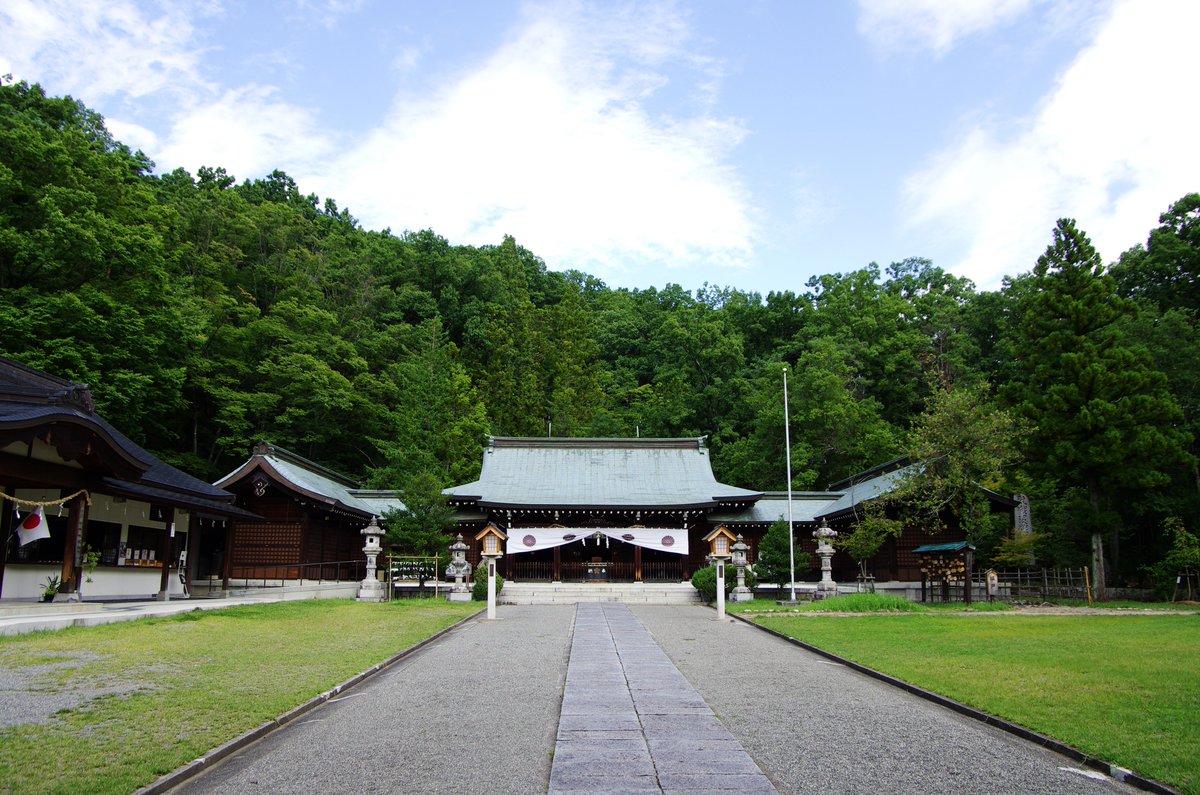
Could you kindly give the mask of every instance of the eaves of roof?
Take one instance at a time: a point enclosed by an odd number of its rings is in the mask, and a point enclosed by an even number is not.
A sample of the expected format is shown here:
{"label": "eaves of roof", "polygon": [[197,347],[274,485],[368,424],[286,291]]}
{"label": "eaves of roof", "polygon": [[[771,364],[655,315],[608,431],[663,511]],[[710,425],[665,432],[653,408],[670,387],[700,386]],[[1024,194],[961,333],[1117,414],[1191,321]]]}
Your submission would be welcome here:
{"label": "eaves of roof", "polygon": [[241,508],[226,501],[208,498],[176,490],[157,487],[146,483],[136,483],[108,477],[102,479],[104,493],[127,497],[167,506],[186,508],[226,517],[252,519],[262,519],[259,515]]}

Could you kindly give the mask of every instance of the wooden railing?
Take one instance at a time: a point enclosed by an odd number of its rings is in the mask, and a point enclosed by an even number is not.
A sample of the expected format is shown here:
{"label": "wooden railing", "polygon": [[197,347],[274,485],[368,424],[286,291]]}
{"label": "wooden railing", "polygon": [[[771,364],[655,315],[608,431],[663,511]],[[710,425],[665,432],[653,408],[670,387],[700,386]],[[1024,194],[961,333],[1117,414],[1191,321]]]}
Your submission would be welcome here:
{"label": "wooden railing", "polygon": [[306,564],[248,565],[235,565],[231,567],[230,579],[244,581],[248,584],[252,581],[262,581],[265,586],[268,581],[303,580],[346,582],[361,580],[365,575],[365,560],[319,562]]}

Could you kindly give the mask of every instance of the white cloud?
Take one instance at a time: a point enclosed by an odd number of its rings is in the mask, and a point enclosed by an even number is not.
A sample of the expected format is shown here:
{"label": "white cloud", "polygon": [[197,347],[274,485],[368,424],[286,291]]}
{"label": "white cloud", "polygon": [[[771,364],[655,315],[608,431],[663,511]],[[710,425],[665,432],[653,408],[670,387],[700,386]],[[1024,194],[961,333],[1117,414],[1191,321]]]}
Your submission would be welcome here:
{"label": "white cloud", "polygon": [[[258,83],[218,86],[206,80],[203,16],[221,14],[221,7],[165,3],[144,7],[130,0],[79,4],[68,0],[11,0],[0,9],[0,36],[17,77],[34,74],[53,93],[72,92],[94,106],[118,107],[108,124],[119,138],[151,155],[160,171],[218,165],[240,179],[258,177],[278,167],[289,172],[305,190],[334,198],[372,228],[433,229],[457,243],[496,243],[511,233],[557,268],[576,267],[611,277],[654,263],[743,266],[753,249],[755,231],[746,190],[728,162],[745,133],[739,122],[712,114],[722,76],[720,62],[694,53],[687,21],[669,1],[592,6],[582,2],[527,5],[507,44],[447,78],[431,96],[397,98],[387,122],[346,144],[350,131],[329,132],[313,109],[294,104],[275,86]],[[326,26],[360,9],[359,0],[294,0],[293,8]],[[391,66],[404,70],[420,65],[420,49],[399,49]],[[673,115],[655,110],[668,93]]]}
{"label": "white cloud", "polygon": [[85,97],[92,103],[120,93],[137,98],[165,90],[194,90],[200,83],[197,66],[201,52],[191,42],[193,31],[188,12],[169,4],[160,5],[161,13],[151,16],[130,0],[98,3],[63,0],[7,0],[0,9],[0,33],[11,68],[17,78],[45,83],[49,91]]}
{"label": "white cloud", "polygon": [[592,15],[580,6],[531,9],[519,33],[491,57],[429,99],[399,101],[387,122],[344,158],[326,168],[319,192],[339,197],[367,226],[400,229],[432,228],[457,243],[496,243],[510,233],[557,268],[576,267],[606,276],[636,267],[642,259],[664,259],[680,267],[693,263],[743,265],[751,249],[754,235],[745,192],[725,157],[745,134],[738,123],[703,113],[683,120],[655,115],[648,106],[667,79],[661,66],[688,60],[685,29],[678,18],[657,6],[641,16],[625,10]]}
{"label": "white cloud", "polygon": [[295,0],[295,5],[298,11],[305,18],[313,21],[329,30],[336,26],[342,17],[361,11],[364,5],[364,0]]}
{"label": "white cloud", "polygon": [[859,0],[858,31],[884,51],[901,51],[915,48],[928,49],[939,55],[946,53],[960,40],[966,37],[1012,21],[1026,11],[1034,0]]}
{"label": "white cloud", "polygon": [[1200,189],[1200,153],[1193,143],[1200,113],[1190,94],[1191,53],[1195,29],[1200,29],[1200,4],[1188,1],[1145,3],[1134,0],[1117,5],[1090,45],[1081,51],[1028,121],[1006,137],[985,123],[975,123],[954,146],[936,155],[906,181],[905,194],[910,223],[955,241],[968,251],[959,263],[942,263],[984,287],[996,287],[1001,277],[1028,271],[1051,240],[1051,230],[1058,217],[1075,217],[1107,262],[1144,239],[1168,205],[1186,193]]}
{"label": "white cloud", "polygon": [[[108,103],[153,118],[155,130],[121,113],[107,115],[106,124],[116,138],[150,155],[161,172],[182,166],[193,172],[201,165],[220,166],[241,178],[254,178],[281,167],[292,171],[295,178],[328,155],[332,138],[320,129],[314,111],[286,103],[272,86],[247,85],[223,90],[208,83],[203,67],[204,48],[199,45],[191,13],[199,17],[222,12],[218,5],[157,3],[153,14],[132,0],[97,3],[79,3],[60,0],[13,0],[0,8],[0,38],[8,47],[7,55],[17,79],[26,76],[45,84],[50,93],[71,93],[93,106]],[[331,0],[314,8],[328,15],[352,12],[358,3]]]}
{"label": "white cloud", "polygon": [[229,90],[213,101],[189,106],[174,120],[166,140],[159,149],[155,158],[158,171],[168,171],[181,166],[194,173],[199,166],[219,166],[240,179],[259,177],[277,168],[283,168],[299,181],[305,170],[318,168],[330,153],[334,142],[322,129],[314,111],[280,101],[273,87],[247,86]]}

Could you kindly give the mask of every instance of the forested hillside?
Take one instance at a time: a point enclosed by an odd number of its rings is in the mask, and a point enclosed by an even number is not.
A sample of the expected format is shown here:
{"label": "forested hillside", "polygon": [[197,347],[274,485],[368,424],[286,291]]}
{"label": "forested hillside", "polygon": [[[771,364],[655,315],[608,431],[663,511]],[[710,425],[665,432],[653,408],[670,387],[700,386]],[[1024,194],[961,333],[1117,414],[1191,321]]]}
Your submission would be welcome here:
{"label": "forested hillside", "polygon": [[[1195,314],[1200,305],[1200,194],[1188,194],[1166,210],[1145,243],[1106,266],[1069,219],[1046,231],[1047,253],[995,292],[984,292],[921,258],[826,275],[761,296],[731,287],[613,289],[585,273],[556,271],[510,237],[482,247],[456,245],[432,232],[367,231],[332,200],[303,194],[284,172],[239,182],[218,166],[156,175],[149,160],[112,138],[99,116],[74,99],[47,97],[39,87],[18,83],[0,87],[0,354],[94,386],[99,412],[138,442],[183,469],[212,480],[245,458],[253,442],[264,438],[381,487],[401,488],[421,474],[447,485],[476,477],[485,434],[579,436],[708,436],[718,479],[766,491],[785,487],[782,368],[789,369],[794,488],[810,490],[910,451],[934,395],[968,392],[1020,422],[1020,457],[991,488],[1030,494],[1043,563],[1084,564],[1093,539],[1104,539],[1118,582],[1135,580],[1168,550],[1163,524],[1175,516],[1193,531],[1200,509],[1195,443],[1200,411],[1200,347]],[[1006,528],[997,528],[979,542],[986,557]],[[969,427],[939,438],[970,439]]]}

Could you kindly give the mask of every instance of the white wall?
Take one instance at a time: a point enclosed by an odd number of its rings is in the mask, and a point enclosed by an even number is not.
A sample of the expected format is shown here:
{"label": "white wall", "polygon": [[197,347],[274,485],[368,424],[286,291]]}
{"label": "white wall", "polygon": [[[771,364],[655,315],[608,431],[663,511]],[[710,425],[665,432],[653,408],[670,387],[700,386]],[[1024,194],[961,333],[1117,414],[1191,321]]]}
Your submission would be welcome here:
{"label": "white wall", "polygon": [[[83,599],[96,602],[104,597],[154,596],[159,591],[162,571],[160,567],[139,567],[122,565],[127,561],[121,560],[117,566],[98,566],[92,574],[92,583],[83,583]],[[127,542],[129,525],[165,529],[165,522],[150,520],[150,503],[132,500],[120,500],[109,495],[91,494],[92,503],[88,512],[89,520],[104,521],[121,524],[121,542]],[[5,567],[4,580],[0,598],[40,598],[47,577],[61,575],[61,565],[16,563],[10,560]],[[23,499],[42,502],[59,499],[63,495],[58,489],[17,489],[15,495]],[[172,595],[184,593],[174,561],[169,580],[169,591]],[[175,525],[178,533],[186,533],[189,523],[189,513],[176,510]],[[53,515],[58,509],[50,506],[46,512]],[[63,516],[68,512],[64,505]]]}

